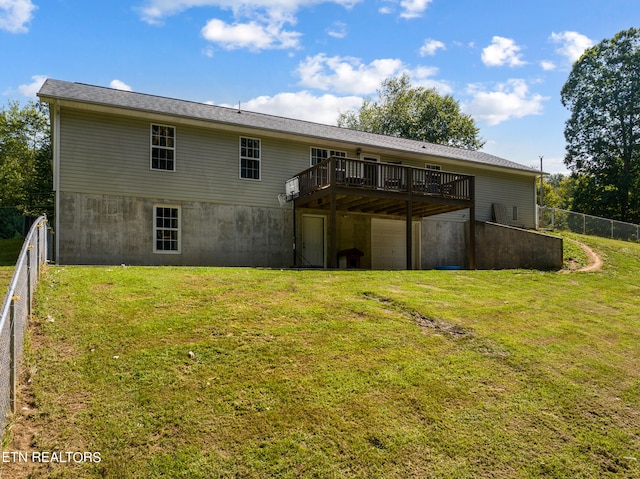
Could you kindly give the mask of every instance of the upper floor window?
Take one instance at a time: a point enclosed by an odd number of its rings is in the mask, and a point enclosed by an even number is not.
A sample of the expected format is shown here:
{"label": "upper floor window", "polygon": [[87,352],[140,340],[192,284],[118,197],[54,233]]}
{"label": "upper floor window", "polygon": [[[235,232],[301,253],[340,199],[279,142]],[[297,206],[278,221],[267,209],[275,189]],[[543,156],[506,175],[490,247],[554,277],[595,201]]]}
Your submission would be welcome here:
{"label": "upper floor window", "polygon": [[240,137],[240,178],[260,180],[261,175],[261,140],[252,138]]}
{"label": "upper floor window", "polygon": [[311,147],[310,165],[313,166],[331,157],[347,157],[346,152],[342,151],[332,150],[321,148]]}
{"label": "upper floor window", "polygon": [[441,170],[441,166],[440,165],[430,164],[425,164],[425,169],[437,170]]}
{"label": "upper floor window", "polygon": [[175,171],[175,128],[170,126],[151,124],[151,169]]}

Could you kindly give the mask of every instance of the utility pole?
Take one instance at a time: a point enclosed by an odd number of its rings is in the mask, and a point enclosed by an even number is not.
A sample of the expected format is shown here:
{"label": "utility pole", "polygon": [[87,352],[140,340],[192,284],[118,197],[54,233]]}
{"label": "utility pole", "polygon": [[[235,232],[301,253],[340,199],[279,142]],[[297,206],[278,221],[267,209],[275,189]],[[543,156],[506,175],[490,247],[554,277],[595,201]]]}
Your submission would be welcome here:
{"label": "utility pole", "polygon": [[543,156],[539,156],[540,162],[540,169],[541,173],[540,182],[540,206],[544,208],[544,187],[543,178],[544,180],[543,173]]}

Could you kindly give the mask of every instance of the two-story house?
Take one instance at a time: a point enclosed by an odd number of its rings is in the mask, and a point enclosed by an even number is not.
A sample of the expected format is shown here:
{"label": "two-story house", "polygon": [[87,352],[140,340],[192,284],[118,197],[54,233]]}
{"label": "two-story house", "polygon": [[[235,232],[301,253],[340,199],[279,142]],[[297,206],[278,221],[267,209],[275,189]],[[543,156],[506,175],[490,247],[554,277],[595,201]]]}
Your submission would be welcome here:
{"label": "two-story house", "polygon": [[423,269],[443,266],[478,267],[555,267],[558,262],[558,241],[522,230],[536,227],[535,181],[539,171],[486,153],[390,137],[219,106],[49,79],[37,95],[50,106],[53,141],[56,249],[59,264],[111,264],[318,267],[356,266],[377,269]]}

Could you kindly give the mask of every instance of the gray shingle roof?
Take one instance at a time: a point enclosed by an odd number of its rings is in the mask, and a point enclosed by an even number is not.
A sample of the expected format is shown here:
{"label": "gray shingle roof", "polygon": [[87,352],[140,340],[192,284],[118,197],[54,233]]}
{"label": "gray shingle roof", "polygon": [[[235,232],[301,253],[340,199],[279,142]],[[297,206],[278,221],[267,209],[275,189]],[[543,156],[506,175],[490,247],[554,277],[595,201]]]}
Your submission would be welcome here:
{"label": "gray shingle roof", "polygon": [[317,123],[246,111],[239,114],[237,109],[214,106],[202,103],[175,99],[84,84],[51,79],[47,79],[37,95],[45,101],[60,99],[175,116],[277,132],[349,143],[356,145],[376,147],[398,151],[429,155],[536,174],[537,170],[487,153],[435,144],[369,133]]}

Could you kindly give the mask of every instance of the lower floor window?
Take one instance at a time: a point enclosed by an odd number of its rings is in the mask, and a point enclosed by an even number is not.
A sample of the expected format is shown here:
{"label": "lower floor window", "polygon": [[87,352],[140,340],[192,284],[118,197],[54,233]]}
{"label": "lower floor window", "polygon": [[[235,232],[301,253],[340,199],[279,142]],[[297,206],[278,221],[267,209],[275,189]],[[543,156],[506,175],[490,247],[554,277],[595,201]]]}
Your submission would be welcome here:
{"label": "lower floor window", "polygon": [[155,218],[154,235],[155,239],[154,252],[163,252],[180,253],[180,211],[179,207],[171,206],[155,206]]}
{"label": "lower floor window", "polygon": [[256,179],[260,179],[260,161],[255,159],[241,158],[241,178]]}

